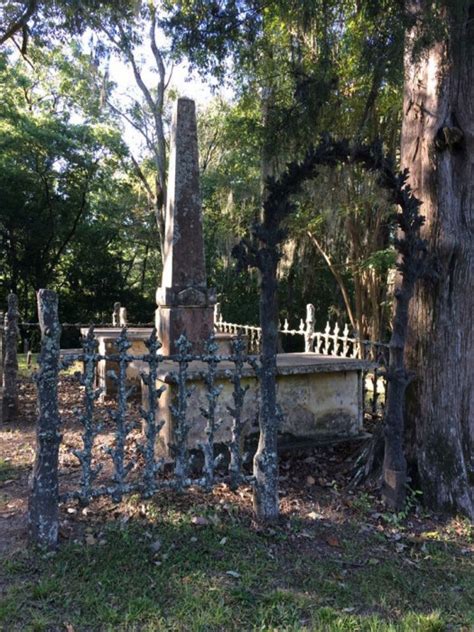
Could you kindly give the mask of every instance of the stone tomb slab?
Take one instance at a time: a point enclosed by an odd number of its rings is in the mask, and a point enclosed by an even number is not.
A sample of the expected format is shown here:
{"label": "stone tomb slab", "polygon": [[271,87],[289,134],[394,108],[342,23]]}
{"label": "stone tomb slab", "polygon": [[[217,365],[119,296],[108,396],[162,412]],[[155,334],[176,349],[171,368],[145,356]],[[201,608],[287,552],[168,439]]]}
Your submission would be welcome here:
{"label": "stone tomb slab", "polygon": [[[109,371],[114,371],[118,375],[118,363],[110,359],[100,360],[97,365],[96,386],[102,388],[102,398],[112,396],[117,392],[117,386],[114,380],[108,375]],[[98,343],[98,353],[102,355],[110,355],[119,353],[116,342],[122,331],[122,327],[104,327],[93,330]],[[127,335],[132,347],[128,348],[128,354],[136,356],[149,353],[145,343],[149,338],[152,332],[152,327],[131,327],[127,329]],[[129,365],[127,368],[127,381],[137,387],[139,394],[141,381],[139,370]],[[86,336],[88,332],[87,328],[83,328],[81,331],[82,336]]]}
{"label": "stone tomb slab", "polygon": [[[117,386],[114,380],[107,374],[111,371],[118,373],[118,362],[108,359],[98,361],[96,379],[96,387],[102,387],[102,398],[114,396],[117,391]],[[98,342],[98,353],[109,356],[118,353],[116,342],[122,331],[122,327],[104,327],[93,330]],[[131,327],[126,329],[128,338],[131,344],[127,354],[135,356],[148,354],[146,343],[152,332],[152,327]],[[149,365],[135,361],[127,365],[127,381],[129,386],[134,384],[138,396],[143,387],[140,375],[141,370],[147,371]],[[232,341],[236,338],[233,334],[217,333],[215,337],[219,354],[228,355],[232,354],[231,345]],[[81,328],[81,336],[87,336],[88,328]],[[243,336],[244,341],[247,342],[247,338]],[[81,354],[81,348],[76,351]]]}
{"label": "stone tomb slab", "polygon": [[[284,418],[280,433],[299,439],[326,441],[360,436],[362,432],[363,414],[363,372],[373,367],[372,363],[360,360],[331,357],[312,353],[290,353],[277,355],[277,398],[283,412]],[[195,449],[205,438],[206,421],[199,409],[208,407],[207,392],[202,376],[207,370],[207,364],[202,362],[190,362],[188,369],[188,385],[194,390],[188,401],[188,417],[191,421],[191,428],[188,437],[188,449]],[[173,440],[173,419],[168,406],[176,399],[177,386],[170,379],[170,373],[177,370],[176,363],[164,361],[160,366],[157,386],[167,385],[167,389],[160,398],[159,418],[166,421],[160,435],[159,445],[160,451],[167,455],[169,445]],[[230,441],[232,419],[226,407],[233,405],[233,386],[225,372],[234,370],[233,362],[220,362],[216,376],[216,384],[222,388],[218,401],[216,418],[224,420],[215,437],[216,444]],[[242,385],[250,386],[245,398],[243,417],[247,421],[244,433],[247,436],[258,431],[258,384],[254,371],[249,365],[243,371]],[[144,363],[134,362],[134,371],[147,371]],[[145,403],[147,393],[142,392]]]}

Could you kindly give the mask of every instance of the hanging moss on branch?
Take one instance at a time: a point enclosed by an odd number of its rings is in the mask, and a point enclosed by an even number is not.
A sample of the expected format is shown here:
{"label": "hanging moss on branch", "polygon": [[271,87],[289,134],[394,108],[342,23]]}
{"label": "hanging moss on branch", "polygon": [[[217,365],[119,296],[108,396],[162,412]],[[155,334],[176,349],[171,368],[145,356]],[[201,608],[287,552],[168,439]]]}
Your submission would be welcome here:
{"label": "hanging moss on branch", "polygon": [[267,522],[278,518],[278,471],[277,436],[281,417],[276,400],[276,364],[278,327],[277,268],[281,254],[281,246],[286,237],[285,220],[297,209],[293,199],[305,182],[318,176],[318,167],[335,167],[341,164],[357,164],[378,175],[378,184],[389,192],[390,200],[402,209],[393,215],[393,223],[401,229],[402,236],[394,242],[400,256],[398,266],[403,282],[395,297],[397,302],[394,319],[388,375],[389,383],[385,425],[386,448],[384,469],[387,475],[383,495],[392,507],[400,502],[400,486],[404,489],[405,476],[392,473],[405,471],[402,440],[403,434],[403,410],[406,385],[409,379],[404,364],[403,355],[407,326],[408,306],[416,280],[426,272],[426,247],[419,234],[423,219],[418,212],[420,204],[407,184],[407,173],[396,173],[391,160],[383,154],[382,144],[351,144],[347,139],[337,140],[325,134],[317,146],[309,149],[301,162],[290,162],[281,177],[267,179],[261,222],[254,223],[251,239],[241,241],[232,251],[240,269],[255,267],[260,271],[260,323],[262,331],[260,416],[259,414],[260,434],[258,449],[254,459],[255,494],[254,501],[257,517]]}

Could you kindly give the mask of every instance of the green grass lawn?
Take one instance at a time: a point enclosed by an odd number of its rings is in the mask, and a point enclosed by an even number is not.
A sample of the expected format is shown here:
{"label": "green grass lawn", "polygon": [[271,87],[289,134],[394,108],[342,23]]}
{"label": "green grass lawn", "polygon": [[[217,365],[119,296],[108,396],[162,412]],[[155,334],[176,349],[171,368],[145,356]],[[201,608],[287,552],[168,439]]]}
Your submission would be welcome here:
{"label": "green grass lawn", "polygon": [[[425,631],[474,629],[474,562],[449,529],[412,542],[391,541],[382,531],[363,529],[356,520],[334,526],[328,521],[288,519],[278,528],[260,531],[251,528],[249,518],[221,505],[213,508],[175,509],[149,502],[140,505],[140,513],[125,522],[87,518],[83,525],[90,525],[74,543],[63,544],[54,555],[23,551],[3,564],[2,584],[7,586],[0,608],[0,623],[4,630],[187,630],[193,631],[232,630]],[[194,525],[192,517],[207,512],[208,525]]]}
{"label": "green grass lawn", "polygon": [[[27,366],[27,354],[17,354],[18,364],[18,373],[20,377],[25,378],[30,378],[34,372],[38,370],[38,365],[39,353],[33,353],[30,367]],[[61,371],[63,375],[73,375],[76,371],[81,370],[81,362],[76,362]]]}
{"label": "green grass lawn", "polygon": [[28,377],[32,375],[32,374],[38,367],[37,363],[39,354],[33,352],[32,356],[31,367],[27,367],[27,354],[17,354],[18,364],[18,372],[21,377]]}
{"label": "green grass lawn", "polygon": [[0,457],[0,484],[5,481],[14,478],[17,474],[16,469],[7,461]]}

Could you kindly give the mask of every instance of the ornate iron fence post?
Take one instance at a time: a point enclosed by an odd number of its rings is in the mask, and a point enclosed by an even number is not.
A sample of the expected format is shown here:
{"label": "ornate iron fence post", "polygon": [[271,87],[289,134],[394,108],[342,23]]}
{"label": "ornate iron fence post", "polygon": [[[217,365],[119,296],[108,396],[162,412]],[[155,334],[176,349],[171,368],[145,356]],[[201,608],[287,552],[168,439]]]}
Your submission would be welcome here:
{"label": "ornate iron fence post", "polygon": [[113,307],[112,318],[112,326],[115,327],[119,327],[120,321],[120,312],[121,306],[120,302],[115,302]]}
{"label": "ornate iron fence post", "polygon": [[[232,349],[234,366],[234,370],[228,376],[231,380],[233,384],[233,398],[234,406],[227,406],[227,410],[231,415],[233,419],[232,428],[232,440],[229,447],[230,453],[230,461],[229,468],[231,489],[235,491],[238,487],[242,479],[242,446],[243,448],[242,434],[246,421],[243,417],[243,407],[245,395],[249,388],[249,385],[242,387],[241,383],[244,364],[245,341],[240,336],[232,342]],[[255,368],[257,377],[257,366]]]}
{"label": "ornate iron fence post", "polygon": [[216,375],[219,362],[218,347],[214,335],[211,335],[205,344],[205,350],[204,361],[208,364],[208,369],[207,373],[203,373],[203,379],[207,389],[207,394],[208,404],[207,408],[201,406],[201,412],[206,421],[206,425],[205,432],[207,440],[200,443],[200,447],[203,453],[204,459],[203,471],[204,477],[204,487],[206,491],[210,491],[214,483],[214,473],[216,462],[214,455],[214,444],[215,434],[223,420],[216,418],[217,406],[217,402],[223,386],[216,385]]}
{"label": "ornate iron fence post", "polygon": [[18,371],[17,348],[18,338],[19,334],[18,321],[19,314],[18,309],[18,299],[16,295],[12,293],[8,295],[8,309],[5,317],[4,334],[5,348],[4,355],[3,378],[2,422],[11,422],[16,420],[18,413],[18,387],[17,383]]}
{"label": "ornate iron fence post", "polygon": [[[278,467],[277,437],[281,419],[277,403],[277,388],[276,384],[278,323],[277,280],[278,250],[276,246],[271,248],[263,248],[259,251],[260,259],[261,284],[260,297],[260,319],[262,331],[262,349],[260,358],[261,366],[259,375],[261,388],[260,393],[259,427],[260,431],[258,446],[254,459],[253,471],[254,477],[254,490],[253,501],[254,509],[257,519],[266,522],[275,522],[279,516]],[[271,230],[277,230],[274,225]]]}
{"label": "ornate iron fence post", "polygon": [[50,290],[43,289],[38,291],[38,309],[41,332],[41,352],[39,362],[40,368],[37,377],[39,415],[37,425],[37,445],[29,503],[29,534],[31,542],[52,550],[57,545],[58,531],[58,455],[61,436],[59,431],[60,423],[57,394],[58,378],[60,359],[60,337],[61,329],[58,318],[58,301],[56,293]]}
{"label": "ornate iron fence post", "polygon": [[4,321],[5,315],[3,311],[0,311],[0,383],[4,384],[3,383],[3,375],[4,355]]}
{"label": "ornate iron fence post", "polygon": [[193,357],[190,353],[192,345],[183,333],[176,342],[178,353],[175,358],[178,363],[178,373],[173,376],[177,388],[177,394],[176,401],[170,407],[174,422],[172,451],[175,461],[174,473],[176,480],[176,488],[179,492],[184,488],[185,480],[188,474],[189,468],[189,455],[187,447],[187,439],[190,428],[190,423],[187,416],[188,399],[192,393],[191,389],[187,389],[187,371],[189,362]]}
{"label": "ornate iron fence post", "polygon": [[118,374],[115,376],[117,385],[117,409],[109,412],[116,426],[114,446],[106,449],[112,458],[114,466],[114,487],[111,495],[114,502],[120,502],[126,490],[126,478],[133,464],[132,462],[125,463],[125,451],[126,439],[132,428],[132,424],[127,421],[127,400],[132,391],[127,389],[127,367],[130,360],[128,349],[132,346],[130,341],[129,341],[126,328],[123,328],[116,342],[118,353]]}
{"label": "ornate iron fence post", "polygon": [[127,311],[126,307],[120,307],[119,314],[119,326],[122,327],[127,327],[128,325],[128,318]]}
{"label": "ornate iron fence post", "polygon": [[313,351],[313,342],[315,330],[315,307],[311,304],[307,304],[306,309],[306,326],[304,334],[305,346],[305,352],[309,352]]}
{"label": "ornate iron fence post", "polygon": [[84,387],[84,408],[82,413],[79,413],[78,418],[84,428],[84,432],[82,436],[83,448],[73,450],[73,453],[79,461],[82,469],[81,474],[81,503],[86,504],[90,501],[92,493],[92,484],[100,470],[100,465],[94,468],[92,464],[92,452],[95,438],[100,428],[94,422],[94,414],[95,402],[101,394],[101,389],[96,389],[95,384],[97,364],[97,351],[98,343],[95,337],[93,326],[91,326],[86,336],[82,339],[83,355],[83,372],[79,379],[80,384]]}
{"label": "ornate iron fence post", "polygon": [[216,332],[221,332],[222,322],[223,324],[223,319],[221,309],[221,304],[217,301],[214,306],[214,327]]}

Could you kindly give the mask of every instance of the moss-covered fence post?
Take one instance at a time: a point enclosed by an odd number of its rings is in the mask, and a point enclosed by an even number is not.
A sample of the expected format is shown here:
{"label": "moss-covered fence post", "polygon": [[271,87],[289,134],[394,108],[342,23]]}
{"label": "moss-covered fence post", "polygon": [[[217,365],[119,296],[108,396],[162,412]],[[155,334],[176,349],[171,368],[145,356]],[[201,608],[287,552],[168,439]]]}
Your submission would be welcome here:
{"label": "moss-covered fence post", "polygon": [[5,422],[12,422],[17,419],[18,411],[18,369],[17,348],[19,332],[18,323],[19,312],[18,309],[18,297],[11,292],[8,297],[8,307],[4,323],[4,349],[3,372],[2,419]]}
{"label": "moss-covered fence post", "polygon": [[3,311],[0,311],[0,384],[3,384],[3,375],[4,355],[4,321],[5,315]]}
{"label": "moss-covered fence post", "polygon": [[55,292],[42,288],[37,295],[39,320],[41,331],[41,352],[39,362],[39,371],[36,377],[38,393],[38,402],[39,414],[37,424],[37,434],[36,453],[29,502],[29,536],[31,542],[48,549],[53,549],[57,545],[58,533],[58,455],[61,436],[59,431],[60,425],[57,393],[60,356],[60,325],[58,317],[58,300]]}

